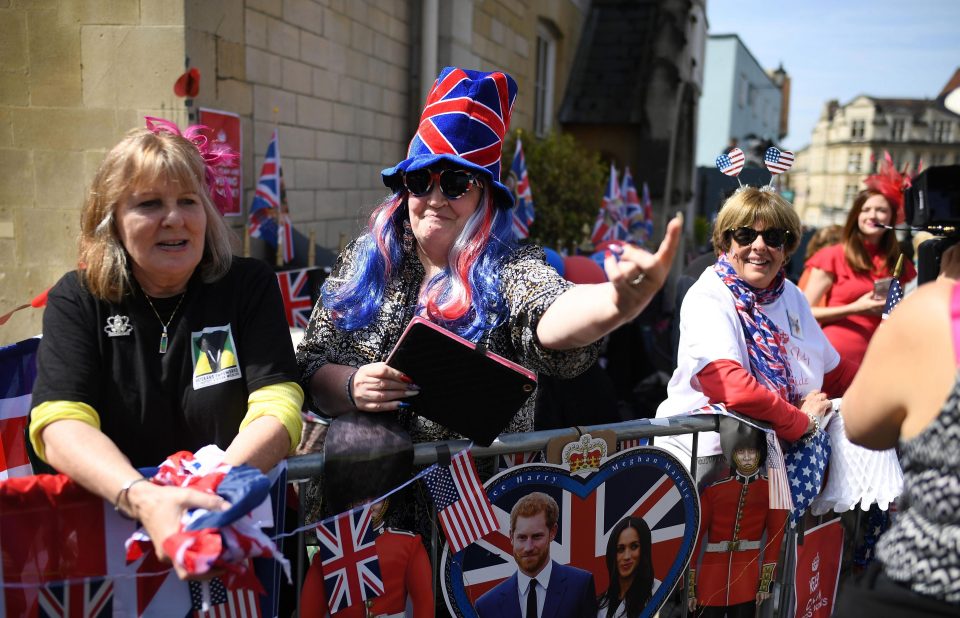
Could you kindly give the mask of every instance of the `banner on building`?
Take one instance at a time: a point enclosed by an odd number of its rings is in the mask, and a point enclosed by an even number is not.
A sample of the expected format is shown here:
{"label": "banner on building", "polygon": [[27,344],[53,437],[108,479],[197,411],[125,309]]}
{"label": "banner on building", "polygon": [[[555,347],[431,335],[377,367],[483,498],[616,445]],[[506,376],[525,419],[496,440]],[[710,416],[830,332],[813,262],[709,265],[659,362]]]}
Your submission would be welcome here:
{"label": "banner on building", "polygon": [[[242,157],[242,136],[239,115],[229,112],[211,109],[199,108],[199,124],[209,127],[208,136],[213,141],[225,144]],[[242,164],[239,159],[231,166],[222,165],[218,168],[221,176],[228,184],[232,192],[232,201],[230,206],[222,215],[227,216],[237,216],[241,215],[242,193]]]}

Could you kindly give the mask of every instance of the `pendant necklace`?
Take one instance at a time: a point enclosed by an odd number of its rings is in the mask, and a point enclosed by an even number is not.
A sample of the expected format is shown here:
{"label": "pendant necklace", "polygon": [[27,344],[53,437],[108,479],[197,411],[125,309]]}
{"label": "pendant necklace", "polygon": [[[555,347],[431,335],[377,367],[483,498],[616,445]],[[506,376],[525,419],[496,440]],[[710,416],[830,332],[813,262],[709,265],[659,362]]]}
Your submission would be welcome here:
{"label": "pendant necklace", "polygon": [[168,327],[176,314],[187,292],[183,292],[177,304],[166,323],[162,319],[153,304],[149,296],[145,292],[144,295],[147,300],[150,307],[161,324],[162,330],[159,347],[159,354],[165,354],[168,347]]}

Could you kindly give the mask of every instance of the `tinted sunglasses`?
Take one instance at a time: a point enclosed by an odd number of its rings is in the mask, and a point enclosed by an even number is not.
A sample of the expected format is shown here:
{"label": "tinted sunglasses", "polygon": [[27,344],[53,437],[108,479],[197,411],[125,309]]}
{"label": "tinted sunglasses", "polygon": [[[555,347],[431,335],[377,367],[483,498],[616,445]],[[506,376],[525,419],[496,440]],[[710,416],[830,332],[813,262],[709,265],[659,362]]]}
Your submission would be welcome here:
{"label": "tinted sunglasses", "polygon": [[744,226],[728,230],[728,233],[739,245],[744,246],[752,244],[758,236],[762,236],[764,242],[768,247],[780,249],[793,236],[790,231],[778,228],[771,228],[761,231],[748,227]]}
{"label": "tinted sunglasses", "polygon": [[426,168],[405,173],[403,177],[404,187],[413,195],[419,197],[432,191],[434,183],[438,183],[442,194],[447,198],[453,200],[460,198],[470,190],[471,185],[479,184],[475,174],[462,170],[445,169],[438,171],[433,171]]}

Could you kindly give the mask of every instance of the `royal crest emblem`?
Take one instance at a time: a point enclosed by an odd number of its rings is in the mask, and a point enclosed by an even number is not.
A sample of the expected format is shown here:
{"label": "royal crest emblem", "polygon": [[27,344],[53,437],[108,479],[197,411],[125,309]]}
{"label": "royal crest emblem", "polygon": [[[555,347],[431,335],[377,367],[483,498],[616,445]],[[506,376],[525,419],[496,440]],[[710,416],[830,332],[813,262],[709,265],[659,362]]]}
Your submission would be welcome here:
{"label": "royal crest emblem", "polygon": [[607,457],[607,445],[604,439],[594,438],[589,434],[583,434],[578,441],[567,444],[562,451],[562,464],[569,466],[570,473],[584,474],[598,470],[601,462]]}
{"label": "royal crest emblem", "polygon": [[105,327],[104,328],[105,333],[110,337],[128,336],[132,333],[133,329],[128,316],[118,315],[114,315],[107,318]]}

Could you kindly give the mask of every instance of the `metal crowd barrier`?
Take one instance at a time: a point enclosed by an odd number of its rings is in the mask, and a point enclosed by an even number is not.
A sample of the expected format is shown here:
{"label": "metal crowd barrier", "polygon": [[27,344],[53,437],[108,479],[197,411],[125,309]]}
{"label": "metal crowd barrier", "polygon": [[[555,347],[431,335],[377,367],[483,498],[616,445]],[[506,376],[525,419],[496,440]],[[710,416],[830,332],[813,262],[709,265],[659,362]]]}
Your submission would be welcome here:
{"label": "metal crowd barrier", "polygon": [[[611,430],[616,434],[618,443],[627,440],[693,433],[692,455],[690,465],[690,474],[696,479],[697,459],[696,455],[699,431],[719,431],[719,417],[715,415],[673,417],[662,419],[641,419],[616,423],[581,426],[583,433],[592,433],[602,430]],[[551,439],[569,435],[574,428],[557,429],[500,435],[489,447],[472,446],[472,454],[476,459],[510,454],[543,450]],[[321,453],[292,457],[287,460],[287,482],[304,482],[322,474],[324,458]],[[426,466],[437,462],[439,452],[457,452],[471,444],[467,439],[450,441],[421,443],[414,445],[414,465]],[[303,532],[298,535],[297,570],[297,610],[300,614],[300,594],[305,572],[306,546]],[[438,560],[437,534],[432,534],[430,560],[435,574]],[[682,618],[687,617],[686,592],[688,583],[685,575],[680,581],[683,591],[681,613]],[[300,509],[298,527],[304,527],[304,511]],[[436,517],[434,513],[432,529],[437,530]]]}

